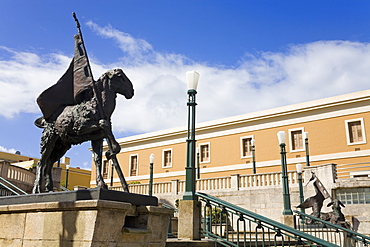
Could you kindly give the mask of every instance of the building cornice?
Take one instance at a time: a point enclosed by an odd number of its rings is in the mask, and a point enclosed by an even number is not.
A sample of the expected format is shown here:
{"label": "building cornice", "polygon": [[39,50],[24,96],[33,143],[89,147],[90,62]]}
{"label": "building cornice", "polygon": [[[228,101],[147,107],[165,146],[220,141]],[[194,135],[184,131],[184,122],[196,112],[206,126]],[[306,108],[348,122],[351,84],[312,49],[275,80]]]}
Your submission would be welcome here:
{"label": "building cornice", "polygon": [[[251,126],[253,122],[264,121],[271,119],[271,123],[280,117],[288,117],[299,114],[308,115],[306,116],[312,115],[314,111],[323,111],[332,112],[332,109],[337,107],[339,111],[343,105],[353,104],[366,101],[370,101],[370,90],[367,90],[338,96],[337,96],[311,101],[265,110],[225,118],[199,123],[197,123],[196,132],[201,135],[204,132],[216,131],[219,129],[232,128],[232,126],[237,126],[246,125]],[[161,138],[162,140],[177,139],[175,140],[186,138],[187,128],[185,126],[147,133],[121,138],[117,139],[121,146],[130,146],[142,143],[159,141]],[[368,108],[361,108],[358,112],[368,111]],[[338,114],[348,115],[349,113],[345,111],[341,111],[343,112]]]}

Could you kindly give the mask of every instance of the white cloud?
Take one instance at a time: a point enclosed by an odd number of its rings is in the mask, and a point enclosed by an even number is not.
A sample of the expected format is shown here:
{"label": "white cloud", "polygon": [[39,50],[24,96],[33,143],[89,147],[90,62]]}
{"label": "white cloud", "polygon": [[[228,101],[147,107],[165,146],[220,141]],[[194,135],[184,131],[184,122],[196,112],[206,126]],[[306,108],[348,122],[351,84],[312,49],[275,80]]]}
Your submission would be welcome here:
{"label": "white cloud", "polygon": [[5,152],[14,154],[18,151],[13,148],[9,149],[8,149],[2,146],[0,146],[0,150],[1,152]]}
{"label": "white cloud", "polygon": [[[199,122],[295,103],[357,91],[368,89],[370,61],[370,44],[342,41],[320,41],[306,44],[292,45],[283,52],[262,52],[252,55],[247,53],[235,68],[224,68],[193,62],[180,54],[160,54],[147,41],[138,39],[111,27],[101,27],[90,21],[89,26],[102,37],[115,40],[126,58],[109,65],[92,63],[94,74],[100,75],[107,69],[114,67],[122,67],[135,86],[135,97],[128,101],[121,97],[117,98],[118,104],[113,117],[113,126],[116,132],[138,133],[186,125],[187,112],[185,74],[186,70],[196,70],[201,73],[197,97],[197,118]],[[40,92],[57,81],[67,68],[70,58],[58,54],[39,55],[7,50],[14,55],[8,60],[0,60],[0,100],[1,116],[10,117],[22,112],[39,112],[34,100]]]}
{"label": "white cloud", "polygon": [[88,162],[83,162],[82,166],[80,167],[81,169],[90,170],[90,172],[92,168],[91,167],[91,161],[90,163]]}
{"label": "white cloud", "polygon": [[38,110],[35,99],[43,90],[55,83],[64,72],[68,66],[70,59],[62,55],[52,54],[46,55],[42,57],[36,54],[25,52],[14,51],[0,46],[0,50],[11,55],[10,59],[6,60],[0,60],[0,103],[1,115],[7,118],[11,118],[15,115],[23,112],[30,113],[38,112]]}

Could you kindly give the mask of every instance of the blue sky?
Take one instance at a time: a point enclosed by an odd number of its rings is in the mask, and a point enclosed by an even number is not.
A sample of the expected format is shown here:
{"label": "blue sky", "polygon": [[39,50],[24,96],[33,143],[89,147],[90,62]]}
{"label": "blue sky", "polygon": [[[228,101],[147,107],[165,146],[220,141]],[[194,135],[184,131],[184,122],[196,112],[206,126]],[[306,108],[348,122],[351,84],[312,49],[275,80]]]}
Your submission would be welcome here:
{"label": "blue sky", "polygon": [[[187,70],[198,70],[201,75],[198,91],[198,121],[206,121],[306,101],[369,89],[370,73],[370,1],[364,1],[204,1],[65,1],[2,1],[0,10],[0,114],[0,150],[10,152],[18,150],[24,155],[39,157],[39,146],[41,131],[32,123],[41,114],[34,100],[42,91],[56,82],[67,68],[73,53],[73,35],[77,32],[71,13],[76,12],[80,22],[95,79],[109,68],[121,67],[134,84],[136,95],[130,101],[118,96],[118,104],[113,119],[114,132],[117,138],[139,133],[186,125],[186,95],[185,74]],[[71,165],[91,169],[90,143],[86,143],[72,148],[66,156],[71,157]]]}

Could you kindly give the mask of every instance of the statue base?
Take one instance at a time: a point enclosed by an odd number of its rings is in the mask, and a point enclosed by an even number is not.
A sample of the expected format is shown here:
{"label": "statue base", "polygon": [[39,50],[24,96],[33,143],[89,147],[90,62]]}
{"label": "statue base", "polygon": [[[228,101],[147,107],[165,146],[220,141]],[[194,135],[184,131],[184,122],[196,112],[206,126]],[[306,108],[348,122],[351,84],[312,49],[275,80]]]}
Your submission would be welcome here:
{"label": "statue base", "polygon": [[[44,194],[4,197],[0,201],[0,246],[84,246],[120,246],[124,247],[135,246],[141,247],[152,246],[165,246],[166,242],[169,223],[173,210],[157,206],[158,198],[135,194],[97,189],[82,191],[59,192]],[[3,200],[7,201],[12,203],[4,204]],[[125,198],[130,202],[124,202]],[[91,198],[86,198],[89,194]],[[40,201],[35,200],[39,197]]]}

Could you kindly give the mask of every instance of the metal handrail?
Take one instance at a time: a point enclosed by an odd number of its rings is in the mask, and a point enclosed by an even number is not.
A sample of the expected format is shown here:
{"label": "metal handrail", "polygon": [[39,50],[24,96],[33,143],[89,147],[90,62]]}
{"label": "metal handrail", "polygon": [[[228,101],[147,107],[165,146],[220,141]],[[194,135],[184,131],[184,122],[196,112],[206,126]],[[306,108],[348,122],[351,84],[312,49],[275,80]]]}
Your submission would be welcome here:
{"label": "metal handrail", "polygon": [[61,185],[60,184],[60,189],[63,191],[71,191],[69,189]]}
{"label": "metal handrail", "polygon": [[336,224],[330,223],[332,222],[325,221],[319,218],[317,218],[311,215],[306,214],[302,212],[294,210],[293,212],[299,215],[298,219],[299,218],[301,222],[301,224],[305,224],[307,218],[311,220],[313,222],[317,222],[323,226],[324,227],[321,227],[326,229],[331,228],[335,230],[333,231],[344,233],[346,237],[350,237],[349,238],[354,240],[355,243],[362,243],[366,246],[370,246],[370,237],[359,233]]}
{"label": "metal handrail", "polygon": [[[172,217],[174,217],[174,215],[173,213],[169,220],[169,224],[167,236],[169,238],[173,238],[174,236],[173,232],[172,231]],[[174,208],[173,206],[166,203],[162,203],[162,206],[165,208],[174,210],[174,214],[176,212],[178,212],[178,210],[175,206]]]}
{"label": "metal handrail", "polygon": [[11,183],[5,179],[1,177],[0,178],[0,185],[2,186],[16,195],[20,195],[22,194],[26,195],[27,193],[15,185]]}
{"label": "metal handrail", "polygon": [[[257,246],[258,241],[266,242],[266,237],[269,245],[274,244],[271,246],[285,246],[285,242],[289,242],[288,245],[291,246],[291,244],[301,246],[314,246],[337,247],[338,245],[331,243],[278,222],[252,212],[245,209],[204,193],[196,192],[201,201],[205,202],[204,213],[205,222],[202,230],[205,236],[206,236],[225,246],[240,246],[241,242],[244,242],[245,247],[247,243],[247,227],[250,232],[249,237],[249,241],[255,241]],[[211,226],[212,222],[212,206],[220,209],[217,223],[220,227],[220,231],[213,231]],[[252,227],[256,227],[253,234],[255,234],[252,239]],[[240,224],[245,231],[240,232]],[[228,225],[236,225],[237,230],[235,231],[234,227]],[[271,239],[270,235],[274,234],[274,238]]]}
{"label": "metal handrail", "polygon": [[178,212],[178,209],[175,207],[171,205],[166,203],[162,203],[162,206],[165,208],[169,209],[173,209],[175,211],[173,212]]}

